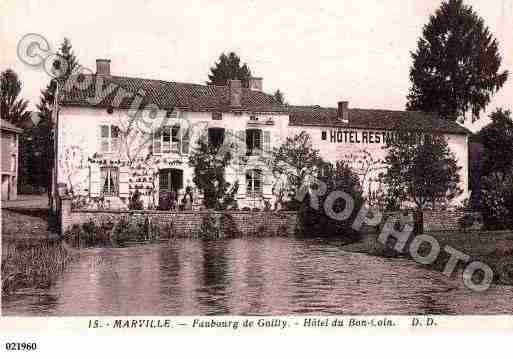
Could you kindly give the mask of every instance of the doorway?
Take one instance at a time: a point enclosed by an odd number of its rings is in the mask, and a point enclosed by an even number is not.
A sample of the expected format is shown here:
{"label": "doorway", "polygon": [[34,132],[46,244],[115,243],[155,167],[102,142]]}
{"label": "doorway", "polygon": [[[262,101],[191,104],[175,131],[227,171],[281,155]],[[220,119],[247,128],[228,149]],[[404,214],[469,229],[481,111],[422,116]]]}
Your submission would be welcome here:
{"label": "doorway", "polygon": [[170,200],[171,196],[170,195],[173,190],[175,194],[175,200],[178,200],[178,193],[183,187],[183,170],[179,169],[160,169],[159,172],[159,208],[166,210],[170,210],[171,206]]}

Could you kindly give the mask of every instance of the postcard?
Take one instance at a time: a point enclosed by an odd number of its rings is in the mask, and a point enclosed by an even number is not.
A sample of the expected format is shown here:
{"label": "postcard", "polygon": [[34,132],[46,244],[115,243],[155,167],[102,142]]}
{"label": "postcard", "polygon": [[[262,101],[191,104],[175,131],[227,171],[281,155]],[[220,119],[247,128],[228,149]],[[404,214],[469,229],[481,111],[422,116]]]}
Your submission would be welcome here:
{"label": "postcard", "polygon": [[250,333],[254,337],[284,333],[348,335],[355,333],[427,333],[446,330],[513,330],[513,136],[513,0],[354,1],[159,1],[130,2],[120,1],[5,0],[0,4],[1,203],[1,352],[37,352],[45,348],[42,333],[87,333],[93,342],[107,336],[149,334],[156,336]]}

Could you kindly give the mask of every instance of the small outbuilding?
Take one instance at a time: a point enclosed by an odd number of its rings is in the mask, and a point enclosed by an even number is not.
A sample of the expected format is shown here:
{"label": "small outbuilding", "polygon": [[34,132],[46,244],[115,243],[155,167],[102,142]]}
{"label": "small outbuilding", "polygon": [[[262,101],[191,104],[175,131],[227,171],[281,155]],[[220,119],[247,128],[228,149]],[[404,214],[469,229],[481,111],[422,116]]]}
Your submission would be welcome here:
{"label": "small outbuilding", "polygon": [[18,160],[19,142],[19,135],[24,131],[5,120],[1,118],[1,196],[2,200],[15,200],[17,196]]}

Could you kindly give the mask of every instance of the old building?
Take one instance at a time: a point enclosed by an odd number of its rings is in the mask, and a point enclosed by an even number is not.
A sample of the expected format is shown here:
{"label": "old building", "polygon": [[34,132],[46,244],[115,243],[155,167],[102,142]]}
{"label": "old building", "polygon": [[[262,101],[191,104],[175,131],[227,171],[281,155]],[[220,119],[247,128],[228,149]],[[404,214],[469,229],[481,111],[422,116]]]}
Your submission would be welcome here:
{"label": "old building", "polygon": [[[261,206],[266,202],[274,203],[273,186],[276,180],[271,174],[267,164],[269,151],[294,134],[305,131],[311,136],[313,144],[325,160],[334,161],[366,153],[377,160],[384,157],[383,145],[398,124],[405,124],[413,130],[445,134],[461,168],[461,187],[464,192],[460,198],[468,197],[468,131],[461,126],[421,113],[397,111],[352,109],[347,102],[342,101],[335,108],[324,108],[317,106],[285,106],[277,103],[272,96],[263,92],[262,78],[252,78],[247,89],[237,80],[230,80],[227,86],[217,86],[170,82],[111,75],[109,60],[97,60],[97,74],[78,76],[60,84],[59,112],[56,121],[56,185],[91,199],[99,199],[103,205],[115,208],[126,207],[131,194],[136,190],[141,194],[146,208],[157,208],[170,191],[176,191],[182,196],[185,187],[192,186],[193,169],[188,165],[188,157],[201,135],[212,145],[231,143],[236,145],[237,155],[231,166],[226,169],[227,181],[240,183],[237,198],[239,208]],[[370,176],[365,185],[370,190],[373,185]]]}
{"label": "old building", "polygon": [[1,119],[1,146],[2,168],[1,177],[2,185],[1,194],[2,200],[14,200],[17,198],[18,160],[19,140],[19,136],[22,130],[3,119]]}

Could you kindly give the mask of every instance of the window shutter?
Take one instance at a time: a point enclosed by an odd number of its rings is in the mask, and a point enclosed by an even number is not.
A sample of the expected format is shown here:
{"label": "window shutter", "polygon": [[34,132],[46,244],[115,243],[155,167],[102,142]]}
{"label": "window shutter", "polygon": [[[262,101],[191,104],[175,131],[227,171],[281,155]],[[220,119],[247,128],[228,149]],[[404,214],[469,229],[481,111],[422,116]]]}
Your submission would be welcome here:
{"label": "window shutter", "polygon": [[189,128],[187,127],[183,128],[182,129],[182,146],[181,150],[182,154],[188,154],[189,152],[190,134]]}
{"label": "window shutter", "polygon": [[239,156],[245,156],[246,154],[246,131],[242,130],[241,131],[237,131],[237,140],[236,142],[238,147],[237,150],[238,153],[236,154]]}
{"label": "window shutter", "polygon": [[160,154],[161,152],[161,132],[159,128],[153,130],[153,153],[156,154]]}
{"label": "window shutter", "polygon": [[254,152],[253,154],[258,156],[262,156],[263,151],[263,132],[262,130],[258,130],[254,132],[255,137],[254,138]]}
{"label": "window shutter", "polygon": [[270,154],[270,131],[264,131],[263,135],[264,139],[263,152],[264,150],[264,156],[269,156]]}
{"label": "window shutter", "polygon": [[119,196],[122,197],[129,197],[129,167],[127,166],[123,166],[119,168]]}
{"label": "window shutter", "polygon": [[271,195],[272,193],[273,176],[272,175],[270,171],[265,171],[262,173],[263,187],[263,194],[266,195]]}
{"label": "window shutter", "polygon": [[101,192],[101,183],[100,168],[98,164],[91,164],[90,169],[90,184],[89,189],[91,198],[92,197],[99,197]]}
{"label": "window shutter", "polygon": [[224,145],[229,146],[233,143],[234,143],[233,134],[233,130],[229,129],[227,129],[224,138]]}

